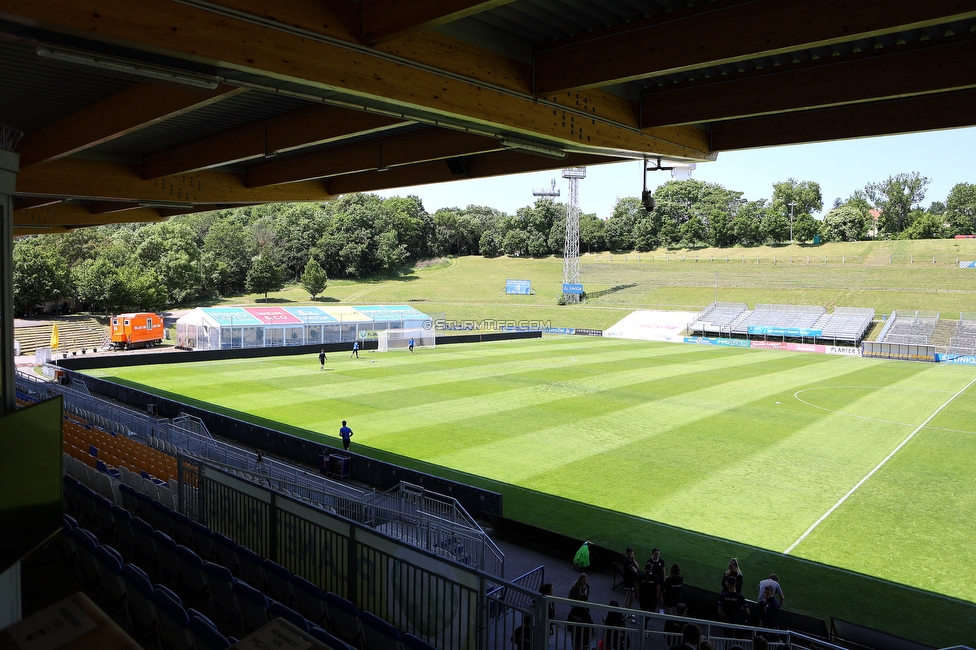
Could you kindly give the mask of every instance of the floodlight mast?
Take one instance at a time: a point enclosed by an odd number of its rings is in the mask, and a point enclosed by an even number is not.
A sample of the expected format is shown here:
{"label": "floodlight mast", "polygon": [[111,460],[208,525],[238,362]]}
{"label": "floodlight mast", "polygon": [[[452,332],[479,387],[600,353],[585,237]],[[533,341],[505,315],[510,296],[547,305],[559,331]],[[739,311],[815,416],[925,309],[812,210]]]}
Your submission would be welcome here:
{"label": "floodlight mast", "polygon": [[532,191],[533,196],[552,199],[560,196],[560,190],[556,188],[556,179],[551,179],[551,183],[549,189],[545,188]]}
{"label": "floodlight mast", "polygon": [[[562,177],[569,181],[569,203],[567,207],[565,244],[564,253],[564,273],[563,280],[564,284],[580,284],[580,268],[579,225],[580,211],[578,191],[579,181],[586,177],[586,167],[574,167],[562,170]],[[579,302],[580,294],[563,294],[566,302]]]}

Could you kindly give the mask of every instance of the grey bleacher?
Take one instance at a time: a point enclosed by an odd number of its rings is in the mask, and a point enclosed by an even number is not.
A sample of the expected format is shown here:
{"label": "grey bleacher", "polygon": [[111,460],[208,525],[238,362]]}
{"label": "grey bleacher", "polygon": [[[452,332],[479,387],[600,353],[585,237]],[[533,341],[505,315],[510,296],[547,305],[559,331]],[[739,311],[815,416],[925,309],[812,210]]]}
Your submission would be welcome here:
{"label": "grey bleacher", "polygon": [[744,314],[748,312],[748,304],[742,303],[713,302],[697,315],[694,321],[688,328],[692,331],[708,334],[728,334],[733,323]]}
{"label": "grey bleacher", "polygon": [[747,317],[736,320],[731,329],[733,334],[748,335],[750,327],[763,326],[767,327],[796,328],[811,329],[818,320],[826,311],[824,307],[820,306],[757,304],[756,308]]}
{"label": "grey bleacher", "polygon": [[820,329],[822,333],[820,338],[840,341],[859,342],[864,336],[874,319],[875,313],[874,308],[862,308],[836,307],[832,314],[823,314],[812,329]]}
{"label": "grey bleacher", "polygon": [[892,321],[884,330],[883,337],[879,337],[878,342],[892,344],[915,345],[928,345],[939,319],[939,312],[916,312],[893,312]]}
{"label": "grey bleacher", "polygon": [[976,355],[976,317],[969,319],[967,314],[963,313],[952,338],[951,338],[947,352],[951,355]]}

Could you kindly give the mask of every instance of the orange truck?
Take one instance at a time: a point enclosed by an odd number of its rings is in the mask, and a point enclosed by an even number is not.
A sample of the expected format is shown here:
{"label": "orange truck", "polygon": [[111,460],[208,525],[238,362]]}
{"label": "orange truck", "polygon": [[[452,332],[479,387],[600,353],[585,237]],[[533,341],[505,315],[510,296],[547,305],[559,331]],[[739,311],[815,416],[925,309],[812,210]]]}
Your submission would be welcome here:
{"label": "orange truck", "polygon": [[163,318],[159,315],[152,313],[128,313],[115,316],[111,321],[111,346],[116,349],[130,349],[141,346],[153,347],[162,343],[164,332]]}

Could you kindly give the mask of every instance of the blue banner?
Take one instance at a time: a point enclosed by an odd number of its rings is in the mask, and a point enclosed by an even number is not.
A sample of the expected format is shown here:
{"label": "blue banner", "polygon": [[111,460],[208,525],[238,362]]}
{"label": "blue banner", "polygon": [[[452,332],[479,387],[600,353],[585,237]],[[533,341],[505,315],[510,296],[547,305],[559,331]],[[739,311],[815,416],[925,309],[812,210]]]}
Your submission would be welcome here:
{"label": "blue banner", "polygon": [[763,335],[787,337],[802,338],[822,337],[822,330],[816,329],[783,327],[767,326],[748,326],[748,333],[751,335]]}
{"label": "blue banner", "polygon": [[579,295],[583,294],[583,284],[567,283],[563,283],[563,294],[574,294]]}
{"label": "blue banner", "polygon": [[971,365],[976,365],[976,355],[963,355],[941,354],[937,354],[935,359],[939,362],[944,363]]}
{"label": "blue banner", "polygon": [[959,267],[962,268],[976,268],[976,261],[959,261]]}
{"label": "blue banner", "polygon": [[543,330],[544,333],[555,334],[564,334],[571,335],[575,333],[574,328],[551,327]]}
{"label": "blue banner", "polygon": [[528,280],[522,280],[506,279],[506,294],[513,295],[531,295],[531,282]]}

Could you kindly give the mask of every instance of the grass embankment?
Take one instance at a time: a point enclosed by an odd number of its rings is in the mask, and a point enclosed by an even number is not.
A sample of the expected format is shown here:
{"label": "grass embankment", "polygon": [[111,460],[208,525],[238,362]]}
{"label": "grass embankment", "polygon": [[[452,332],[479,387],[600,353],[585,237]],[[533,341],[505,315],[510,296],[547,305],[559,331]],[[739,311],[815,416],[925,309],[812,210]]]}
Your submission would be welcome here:
{"label": "grass embankment", "polygon": [[[335,444],[340,419],[351,422],[357,451],[503,492],[506,515],[617,549],[632,544],[642,558],[661,546],[668,562],[679,562],[689,583],[715,589],[728,557],[738,556],[751,585],[773,570],[783,578],[791,609],[851,620],[942,646],[973,642],[976,628],[976,559],[971,552],[976,496],[976,387],[955,396],[973,380],[972,368],[575,337],[549,339],[366,355],[360,360],[336,354],[323,374],[314,355],[111,369],[91,373],[207,406],[290,433]],[[783,552],[915,430],[913,438],[786,556]]]}
{"label": "grass embankment", "polygon": [[[561,258],[485,258],[474,256],[449,259],[394,278],[369,281],[332,280],[320,301],[326,304],[410,303],[426,313],[456,320],[510,319],[550,321],[553,326],[607,328],[635,309],[699,310],[716,299],[729,302],[821,305],[831,309],[836,306],[873,307],[879,315],[896,310],[939,310],[945,318],[957,318],[961,311],[976,311],[976,269],[959,269],[957,260],[976,260],[976,240],[924,240],[747,248],[687,250],[667,252],[585,255],[581,258],[581,277],[590,298],[579,306],[556,306],[562,280]],[[297,285],[270,296],[270,302],[308,304],[309,296]],[[504,293],[505,279],[531,279],[535,295],[510,297]],[[228,298],[219,304],[263,304],[263,294]]]}

